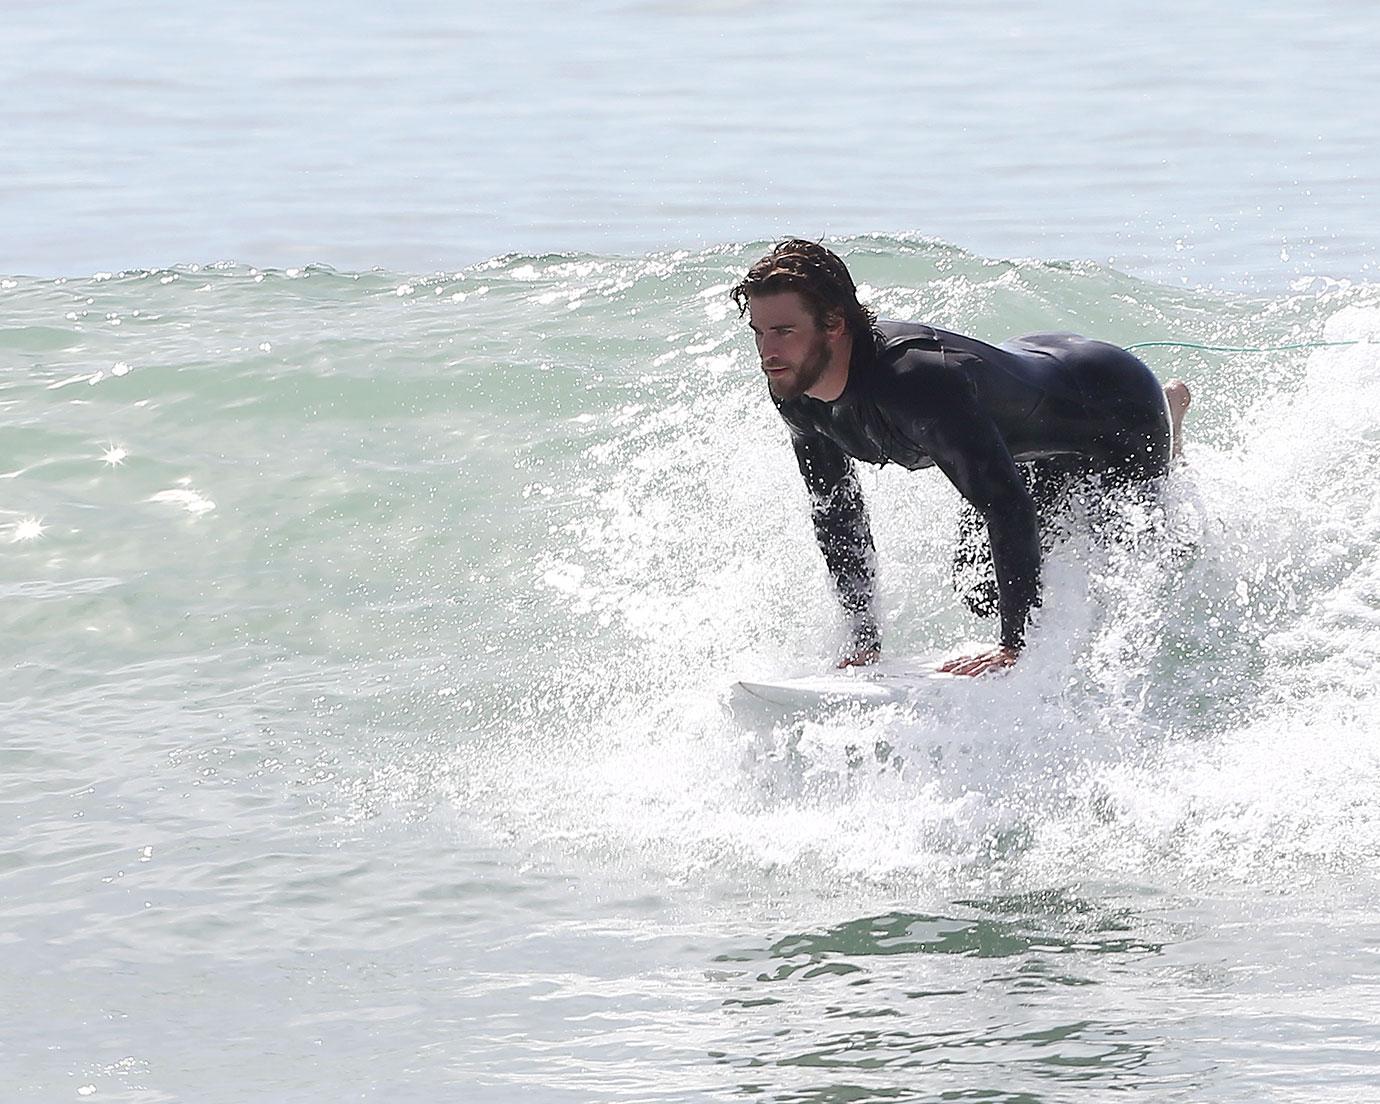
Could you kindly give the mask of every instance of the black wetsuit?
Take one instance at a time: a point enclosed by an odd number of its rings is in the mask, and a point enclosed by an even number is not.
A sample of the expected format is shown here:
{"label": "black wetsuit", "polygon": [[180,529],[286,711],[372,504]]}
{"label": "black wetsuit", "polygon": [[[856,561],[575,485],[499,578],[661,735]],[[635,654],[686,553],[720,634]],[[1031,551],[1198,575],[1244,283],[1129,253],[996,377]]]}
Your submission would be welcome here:
{"label": "black wetsuit", "polygon": [[1038,334],[1018,338],[999,347],[919,324],[878,322],[872,344],[855,340],[845,390],[835,402],[805,396],[776,403],[790,430],[799,465],[812,499],[814,529],[843,607],[853,618],[855,647],[875,646],[880,641],[872,608],[874,586],[873,547],[865,508],[851,457],[874,464],[897,463],[911,470],[937,465],[984,520],[990,539],[1002,644],[1019,649],[1031,607],[1038,602],[1041,552],[1039,511],[1017,462],[1069,456],[1074,462],[1055,461],[1061,473],[1101,472],[1118,481],[1149,479],[1166,471],[1171,451],[1169,413],[1162,387],[1145,364],[1122,348],[1070,334]]}

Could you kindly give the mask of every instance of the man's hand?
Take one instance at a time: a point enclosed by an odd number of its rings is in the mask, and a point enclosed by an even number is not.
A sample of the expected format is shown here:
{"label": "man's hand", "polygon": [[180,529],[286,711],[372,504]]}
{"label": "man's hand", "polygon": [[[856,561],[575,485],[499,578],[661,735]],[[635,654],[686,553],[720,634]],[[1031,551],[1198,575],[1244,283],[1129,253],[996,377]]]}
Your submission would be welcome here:
{"label": "man's hand", "polygon": [[855,649],[842,656],[836,664],[836,669],[843,669],[848,667],[869,665],[877,662],[881,656],[880,646],[874,645],[867,645]]}
{"label": "man's hand", "polygon": [[937,668],[939,672],[968,676],[975,676],[991,670],[1007,668],[1015,664],[1019,656],[1019,650],[1002,645],[976,655],[956,657],[947,661]]}

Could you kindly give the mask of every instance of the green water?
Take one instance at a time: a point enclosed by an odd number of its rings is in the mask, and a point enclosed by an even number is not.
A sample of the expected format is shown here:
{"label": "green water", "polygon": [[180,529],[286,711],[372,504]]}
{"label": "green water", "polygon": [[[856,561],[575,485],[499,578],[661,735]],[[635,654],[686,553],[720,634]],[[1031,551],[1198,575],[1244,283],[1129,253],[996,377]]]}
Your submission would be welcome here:
{"label": "green water", "polygon": [[[671,254],[515,256],[440,276],[191,268],[90,279],[10,279],[0,293],[0,400],[7,417],[0,506],[5,684],[1,795],[11,828],[0,869],[7,1099],[917,1100],[1080,1101],[1136,1091],[1160,1101],[1367,1099],[1375,1069],[1377,762],[1374,740],[1380,372],[1368,344],[1265,354],[1146,349],[1153,367],[1194,387],[1187,464],[1171,481],[1166,509],[1196,550],[1188,560],[1067,547],[1048,563],[1046,599],[1027,660],[958,701],[762,729],[735,720],[722,705],[731,679],[822,668],[841,637],[792,457],[725,289],[761,246]],[[1071,328],[1123,343],[1169,339],[1235,345],[1367,338],[1380,318],[1373,289],[1319,281],[1266,299],[1168,289],[1095,266],[990,261],[932,241],[868,238],[838,242],[878,310],[998,340],[1031,328]],[[892,655],[933,653],[987,632],[948,592],[946,563],[958,498],[940,476],[885,471],[864,476],[880,556],[882,617]]]}

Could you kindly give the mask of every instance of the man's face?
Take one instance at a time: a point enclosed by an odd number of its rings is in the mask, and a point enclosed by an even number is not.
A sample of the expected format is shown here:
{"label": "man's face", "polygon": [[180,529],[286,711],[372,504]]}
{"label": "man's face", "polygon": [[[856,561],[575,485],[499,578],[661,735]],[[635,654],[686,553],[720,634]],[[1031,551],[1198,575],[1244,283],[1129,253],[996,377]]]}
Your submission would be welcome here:
{"label": "man's face", "polygon": [[771,393],[779,400],[794,399],[805,393],[820,380],[830,361],[829,332],[819,327],[799,294],[793,291],[751,297],[748,302],[749,324],[755,336],[756,346]]}

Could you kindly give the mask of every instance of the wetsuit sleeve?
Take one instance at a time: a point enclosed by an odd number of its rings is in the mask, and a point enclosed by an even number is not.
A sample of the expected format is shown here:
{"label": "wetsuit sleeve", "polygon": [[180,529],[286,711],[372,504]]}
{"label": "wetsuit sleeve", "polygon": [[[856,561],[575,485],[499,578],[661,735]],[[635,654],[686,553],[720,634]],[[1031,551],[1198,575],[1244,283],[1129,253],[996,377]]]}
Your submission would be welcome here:
{"label": "wetsuit sleeve", "polygon": [[841,605],[851,620],[853,649],[880,648],[880,636],[873,609],[875,585],[875,553],[866,509],[854,464],[835,443],[821,436],[793,433],[792,440],[799,467],[810,495],[814,530]]}
{"label": "wetsuit sleeve", "polygon": [[987,525],[997,583],[1002,645],[1021,649],[1030,612],[1038,602],[1041,553],[1037,512],[1027,488],[1004,441],[992,419],[980,408],[973,385],[959,369],[950,367],[941,373],[930,373],[923,383],[925,416],[914,428],[933,460],[970,504],[979,511]]}

